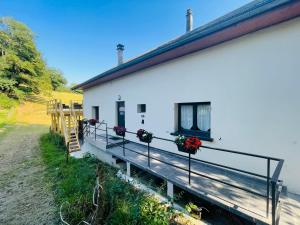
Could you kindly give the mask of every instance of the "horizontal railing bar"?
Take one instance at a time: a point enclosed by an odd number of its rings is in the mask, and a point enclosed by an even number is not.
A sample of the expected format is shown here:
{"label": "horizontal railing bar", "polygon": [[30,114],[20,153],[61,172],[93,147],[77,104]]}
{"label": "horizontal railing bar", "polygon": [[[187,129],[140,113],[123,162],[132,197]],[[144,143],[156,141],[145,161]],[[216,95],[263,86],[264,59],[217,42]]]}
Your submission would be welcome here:
{"label": "horizontal railing bar", "polygon": [[243,155],[255,157],[259,158],[268,159],[276,161],[280,161],[280,159],[272,157],[264,156],[265,155],[260,155],[249,153],[241,152],[232,150],[217,148],[207,146],[203,146],[202,144],[201,148],[211,149],[212,150],[221,151],[225,152],[238,154]]}
{"label": "horizontal railing bar", "polygon": [[[239,172],[244,173],[255,176],[262,178],[267,178],[266,176],[243,170],[232,167],[226,166],[224,165],[211,162],[202,160],[195,158],[191,157],[191,160],[213,165],[224,168]],[[158,149],[151,147],[149,148],[154,149],[158,151],[165,152],[167,154],[173,154],[180,157],[187,159],[189,159],[189,157],[187,156],[172,152],[167,151],[162,149]],[[125,140],[129,141],[128,139]]]}
{"label": "horizontal railing bar", "polygon": [[174,144],[174,140],[169,139],[165,138],[157,137],[158,136],[153,136],[153,138],[166,141],[173,142]]}
{"label": "horizontal railing bar", "polygon": [[[134,152],[140,155],[142,155],[146,157],[148,157],[148,155],[142,153],[134,150],[132,149],[130,149],[126,147],[124,147],[124,149]],[[121,146],[116,146],[121,148],[123,147]]]}
{"label": "horizontal railing bar", "polygon": [[190,172],[200,176],[216,181],[227,185],[232,186],[232,187],[237,188],[244,191],[248,192],[252,194],[257,195],[261,197],[266,198],[267,196],[260,193],[249,190],[245,188],[240,187],[236,185],[228,183],[224,181],[219,180],[215,178],[213,178],[209,176],[207,176],[197,172],[192,171]]}
{"label": "horizontal railing bar", "polygon": [[[221,151],[229,153],[233,153],[243,155],[255,157],[259,158],[268,159],[276,161],[280,161],[280,159],[272,157],[261,155],[249,153],[241,152],[233,150],[224,149],[220,148],[211,147],[203,145],[202,144],[201,148],[211,149],[212,150]],[[153,136],[154,139],[158,139],[167,141],[175,143],[174,142],[174,140],[169,139],[165,138],[161,138],[156,136]],[[125,132],[132,134],[136,134],[135,132],[127,131]]]}
{"label": "horizontal railing bar", "polygon": [[[278,179],[283,163],[283,160],[277,158],[260,155],[249,153],[242,152],[231,150],[219,148],[216,148],[202,145],[201,148],[205,148],[208,149],[213,150],[230,153],[248,156],[259,158],[268,159],[276,161],[280,161],[279,162],[273,174],[272,179],[273,183],[276,180],[277,183]],[[231,170],[236,171],[247,174],[263,178],[266,178],[266,176],[247,171],[219,164],[206,161],[195,158],[191,158],[192,160],[197,161],[204,163],[213,165]],[[177,155],[184,158],[188,158],[189,157],[180,154],[174,153],[161,149],[158,150],[161,151],[176,155]],[[154,139],[162,140],[172,142],[174,143],[174,140],[153,136]],[[105,130],[99,128],[97,128],[103,124],[107,125],[107,123],[102,122],[96,129],[100,130],[105,131]],[[136,136],[136,132],[126,131],[126,133],[135,134]],[[107,130],[108,129],[112,129],[113,131],[113,128],[107,127]],[[94,132],[93,131],[89,134],[93,134]],[[135,152],[138,154],[140,153]]]}
{"label": "horizontal railing bar", "polygon": [[[191,173],[195,174],[199,176],[205,177],[205,178],[213,180],[217,182],[222,183],[226,185],[231,186],[235,188],[237,188],[244,191],[261,197],[267,197],[267,196],[257,192],[252,191],[242,187],[240,187],[236,185],[228,183],[224,181],[219,180],[215,178],[208,176],[202,174],[191,170]],[[187,172],[188,172],[188,169],[180,167],[164,161],[151,156],[149,158],[159,161],[165,164],[178,168]],[[149,157],[148,156],[148,155],[141,153],[129,148],[125,147],[124,147],[125,149],[136,153],[140,155],[144,155],[143,156],[148,158]],[[122,148],[122,146],[116,146],[121,148]]]}
{"label": "horizontal railing bar", "polygon": [[103,129],[97,128],[97,130],[105,131],[107,130]]}

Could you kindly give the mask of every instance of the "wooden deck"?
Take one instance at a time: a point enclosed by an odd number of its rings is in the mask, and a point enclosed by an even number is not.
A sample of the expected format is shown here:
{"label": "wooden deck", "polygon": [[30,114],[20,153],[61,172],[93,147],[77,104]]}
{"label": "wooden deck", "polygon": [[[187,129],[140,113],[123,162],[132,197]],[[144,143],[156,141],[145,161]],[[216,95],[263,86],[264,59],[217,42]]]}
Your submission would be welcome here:
{"label": "wooden deck", "polygon": [[[154,159],[150,159],[150,169],[148,166],[148,162],[147,157],[131,151],[126,150],[124,158],[122,149],[119,145],[108,149],[111,154],[119,158],[129,162],[136,166],[157,176],[167,180],[184,189],[222,207],[226,208],[240,216],[250,220],[257,220],[264,223],[270,223],[266,217],[266,199],[261,197],[213,180],[202,177],[195,174],[191,174],[191,186],[188,182],[188,172],[166,164]],[[204,175],[212,177],[252,191],[261,193],[262,195],[266,195],[266,188],[267,184],[265,180],[255,178],[238,173],[223,169],[193,160],[192,159],[191,169]],[[150,148],[151,156],[163,161],[188,169],[188,159],[171,153],[167,153],[158,149]],[[140,144],[130,142],[125,145],[128,148],[147,155],[147,146]]]}

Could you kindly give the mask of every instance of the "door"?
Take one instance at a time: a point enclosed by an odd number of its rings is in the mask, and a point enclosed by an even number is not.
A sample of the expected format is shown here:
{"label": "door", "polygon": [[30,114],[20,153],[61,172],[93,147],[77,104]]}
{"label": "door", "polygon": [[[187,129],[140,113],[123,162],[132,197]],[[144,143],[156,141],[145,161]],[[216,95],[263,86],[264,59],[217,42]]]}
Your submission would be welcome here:
{"label": "door", "polygon": [[117,112],[118,126],[126,127],[125,126],[125,102],[123,101],[119,102],[117,102]]}
{"label": "door", "polygon": [[92,118],[97,120],[98,122],[99,120],[99,106],[93,106],[92,109]]}

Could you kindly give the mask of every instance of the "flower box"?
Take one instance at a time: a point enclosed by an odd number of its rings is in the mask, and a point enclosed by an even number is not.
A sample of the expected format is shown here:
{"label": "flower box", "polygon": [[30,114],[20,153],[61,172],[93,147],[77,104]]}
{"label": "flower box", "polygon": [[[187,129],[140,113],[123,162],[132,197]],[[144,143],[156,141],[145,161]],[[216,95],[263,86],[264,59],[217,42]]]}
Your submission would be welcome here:
{"label": "flower box", "polygon": [[151,142],[153,138],[153,134],[144,130],[145,129],[139,129],[137,132],[137,136],[141,142],[147,143],[151,143]]}
{"label": "flower box", "polygon": [[91,119],[90,118],[89,123],[91,126],[95,126],[98,121],[95,119]]}
{"label": "flower box", "polygon": [[116,126],[112,129],[115,131],[116,135],[124,137],[126,133],[126,128],[121,126]]}
{"label": "flower box", "polygon": [[197,150],[193,149],[186,149],[182,146],[177,145],[178,151],[191,154],[196,154]]}
{"label": "flower box", "polygon": [[202,144],[200,140],[196,137],[188,137],[188,138],[184,136],[180,135],[175,139],[175,144],[176,144],[179,151],[191,154],[196,154],[197,150],[199,149]]}

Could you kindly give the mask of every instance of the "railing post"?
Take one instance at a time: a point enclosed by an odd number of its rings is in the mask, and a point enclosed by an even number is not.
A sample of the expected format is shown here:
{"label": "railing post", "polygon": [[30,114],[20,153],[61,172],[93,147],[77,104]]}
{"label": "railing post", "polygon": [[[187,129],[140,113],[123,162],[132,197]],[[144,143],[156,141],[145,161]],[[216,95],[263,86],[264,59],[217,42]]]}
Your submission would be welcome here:
{"label": "railing post", "polygon": [[147,143],[148,153],[148,166],[150,169],[150,143]]}
{"label": "railing post", "polygon": [[122,141],[123,155],[125,158],[125,139],[123,135],[122,138],[123,140]]}
{"label": "railing post", "polygon": [[96,123],[95,125],[95,132],[94,130],[95,136],[95,142],[96,140],[96,132],[97,128],[96,127]]}
{"label": "railing post", "polygon": [[85,131],[86,127],[83,123],[83,120],[82,122],[82,128],[83,126],[81,133],[82,131],[82,145],[84,143],[85,135]]}
{"label": "railing post", "polygon": [[106,124],[106,131],[105,129],[106,135],[106,144],[108,147],[108,131],[107,122]]}
{"label": "railing post", "polygon": [[66,148],[66,161],[68,164],[69,160],[69,143],[68,141]]}
{"label": "railing post", "polygon": [[271,180],[272,188],[272,225],[275,225],[276,223],[276,206],[277,208],[276,199],[276,182],[272,181]]}
{"label": "railing post", "polygon": [[266,215],[268,219],[269,216],[269,205],[270,189],[270,158],[268,158],[267,161],[267,190],[266,205]]}
{"label": "railing post", "polygon": [[191,155],[189,152],[189,164],[188,173],[188,177],[189,185],[191,185]]}

